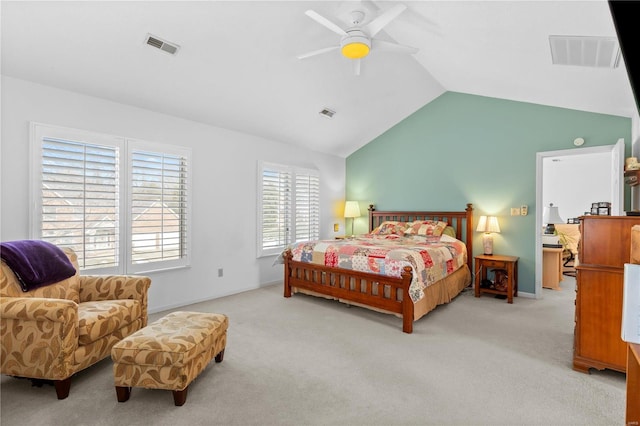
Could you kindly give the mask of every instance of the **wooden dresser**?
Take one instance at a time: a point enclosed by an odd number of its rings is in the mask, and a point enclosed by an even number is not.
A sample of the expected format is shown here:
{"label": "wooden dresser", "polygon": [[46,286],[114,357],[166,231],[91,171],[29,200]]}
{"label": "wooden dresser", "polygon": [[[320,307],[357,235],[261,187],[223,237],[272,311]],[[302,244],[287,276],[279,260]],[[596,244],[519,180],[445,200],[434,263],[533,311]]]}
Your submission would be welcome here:
{"label": "wooden dresser", "polygon": [[624,269],[624,263],[629,263],[631,246],[631,229],[633,225],[640,224],[640,217],[612,216],[582,216],[580,220],[581,237],[579,249],[576,284],[574,348],[573,368],[578,371],[588,373],[590,368],[626,371],[627,345],[621,338],[622,302]]}

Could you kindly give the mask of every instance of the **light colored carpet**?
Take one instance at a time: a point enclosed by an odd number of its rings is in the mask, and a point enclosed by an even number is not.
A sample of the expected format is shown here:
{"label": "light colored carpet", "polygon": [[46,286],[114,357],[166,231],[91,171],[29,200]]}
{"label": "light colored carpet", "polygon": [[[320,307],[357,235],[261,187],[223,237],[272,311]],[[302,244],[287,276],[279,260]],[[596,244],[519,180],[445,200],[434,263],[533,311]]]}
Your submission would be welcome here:
{"label": "light colored carpet", "polygon": [[[29,381],[1,376],[1,425],[312,425],[403,425],[615,425],[624,423],[625,397],[625,374],[605,370],[587,375],[572,370],[575,281],[565,276],[561,291],[544,290],[544,300],[517,298],[512,306],[492,297],[475,298],[469,289],[448,305],[441,306],[414,324],[413,335],[402,334],[400,318],[303,295],[283,298],[280,284],[178,309],[228,314],[230,321],[228,342],[223,363],[213,363],[191,384],[185,406],[174,407],[171,392],[133,388],[130,401],[118,404],[113,386],[111,359],[107,359],[73,377],[70,396],[59,402],[52,386],[34,388]],[[152,321],[165,313],[150,316]]]}

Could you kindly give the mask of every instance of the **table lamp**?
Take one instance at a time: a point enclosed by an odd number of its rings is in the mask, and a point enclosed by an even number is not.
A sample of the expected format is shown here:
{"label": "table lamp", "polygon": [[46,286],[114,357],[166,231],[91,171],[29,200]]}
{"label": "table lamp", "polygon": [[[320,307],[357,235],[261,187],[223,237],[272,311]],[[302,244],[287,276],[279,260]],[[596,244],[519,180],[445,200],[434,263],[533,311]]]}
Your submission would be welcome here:
{"label": "table lamp", "polygon": [[546,225],[545,234],[555,234],[555,228],[554,224],[560,224],[565,222],[560,216],[558,211],[558,207],[553,205],[553,203],[549,203],[551,204],[545,208],[543,216],[543,221]]}
{"label": "table lamp", "polygon": [[483,232],[483,247],[485,255],[493,255],[493,238],[491,234],[494,232],[499,233],[500,231],[499,225],[497,217],[493,216],[481,216],[479,220],[478,226],[476,230],[478,232]]}
{"label": "table lamp", "polygon": [[353,237],[354,222],[356,217],[360,217],[361,215],[358,202],[356,201],[346,201],[345,205],[344,214],[344,218],[352,218],[351,235]]}

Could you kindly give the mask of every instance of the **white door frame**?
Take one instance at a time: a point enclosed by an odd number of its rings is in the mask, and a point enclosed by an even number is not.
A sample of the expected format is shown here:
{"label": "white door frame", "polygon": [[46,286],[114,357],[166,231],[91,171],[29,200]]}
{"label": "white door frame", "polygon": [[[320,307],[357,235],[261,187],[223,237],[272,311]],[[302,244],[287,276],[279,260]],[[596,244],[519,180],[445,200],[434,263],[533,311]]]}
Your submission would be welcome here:
{"label": "white door frame", "polygon": [[543,208],[542,210],[543,166],[543,159],[550,157],[575,156],[577,155],[600,153],[611,153],[612,178],[611,185],[612,202],[611,209],[611,215],[616,216],[623,215],[624,202],[623,168],[624,162],[625,148],[624,139],[620,138],[615,145],[608,145],[585,148],[540,152],[536,153],[536,198],[535,243],[535,298],[542,298],[542,234],[541,236]]}

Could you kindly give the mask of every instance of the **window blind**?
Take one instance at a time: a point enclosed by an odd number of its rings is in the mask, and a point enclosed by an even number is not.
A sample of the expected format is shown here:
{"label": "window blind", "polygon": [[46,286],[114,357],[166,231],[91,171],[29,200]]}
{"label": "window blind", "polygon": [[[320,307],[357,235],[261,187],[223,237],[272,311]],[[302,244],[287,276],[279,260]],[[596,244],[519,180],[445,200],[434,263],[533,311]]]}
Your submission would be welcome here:
{"label": "window blind", "polygon": [[119,253],[119,177],[118,172],[119,148],[57,138],[43,137],[42,142],[41,171],[41,238],[59,246],[72,248],[76,252],[80,269],[88,269],[117,266]]}
{"label": "window blind", "polygon": [[258,256],[279,254],[287,245],[295,241],[318,239],[320,234],[320,178],[317,171],[276,164],[259,163],[258,220]]}
{"label": "window blind", "polygon": [[314,240],[320,238],[320,218],[319,189],[320,183],[319,176],[310,174],[296,174],[295,179],[295,241]]}
{"label": "window blind", "polygon": [[261,229],[262,239],[261,237],[262,250],[270,250],[282,248],[286,246],[290,240],[291,230],[291,216],[292,196],[291,189],[292,177],[290,172],[285,170],[276,170],[273,168],[266,168],[262,170],[262,189],[261,194],[262,206]]}
{"label": "window blind", "polygon": [[133,150],[131,156],[131,262],[135,264],[181,259],[186,255],[187,239],[187,159],[181,156],[157,152],[141,151]]}

